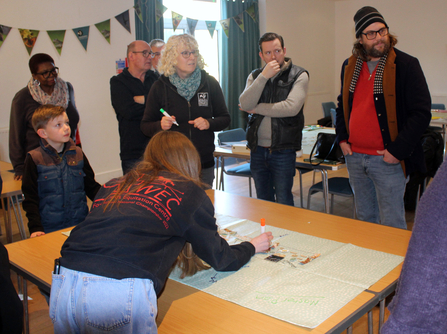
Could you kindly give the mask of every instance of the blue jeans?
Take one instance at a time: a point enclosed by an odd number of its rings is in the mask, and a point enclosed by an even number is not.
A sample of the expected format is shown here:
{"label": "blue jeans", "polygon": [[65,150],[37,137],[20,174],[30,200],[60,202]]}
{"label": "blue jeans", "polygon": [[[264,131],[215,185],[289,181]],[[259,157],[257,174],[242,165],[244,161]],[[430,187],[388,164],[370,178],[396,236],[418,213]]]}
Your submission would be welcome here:
{"label": "blue jeans", "polygon": [[404,198],[406,183],[406,179],[400,163],[394,164],[387,163],[383,160],[383,156],[377,156],[355,153],[345,156],[351,186],[355,196],[357,218],[364,221],[405,229],[407,228],[405,217]]}
{"label": "blue jeans", "polygon": [[258,146],[255,152],[251,151],[250,164],[251,172],[254,180],[257,194],[257,198],[288,205],[294,206],[292,190],[294,177],[296,172],[295,166],[296,160],[296,153],[293,149],[274,151],[270,152],[269,148]]}
{"label": "blue jeans", "polygon": [[128,333],[157,333],[156,319],[157,311],[157,297],[151,280],[147,279],[128,278],[119,280],[71,270],[62,267],[59,275],[53,274],[50,300],[49,315],[53,322],[55,333],[117,333],[121,334]]}

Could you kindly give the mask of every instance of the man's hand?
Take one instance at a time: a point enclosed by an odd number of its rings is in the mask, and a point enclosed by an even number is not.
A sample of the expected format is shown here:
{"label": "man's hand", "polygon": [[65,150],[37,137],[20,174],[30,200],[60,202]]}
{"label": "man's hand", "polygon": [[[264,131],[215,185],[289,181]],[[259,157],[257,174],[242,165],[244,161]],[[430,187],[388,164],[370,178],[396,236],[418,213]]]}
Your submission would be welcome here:
{"label": "man's hand", "polygon": [[352,155],[352,151],[351,146],[348,142],[344,141],[346,142],[343,142],[339,144],[342,151],[344,155],[344,156],[351,155]]}
{"label": "man's hand", "polygon": [[197,128],[200,130],[205,130],[209,129],[209,122],[205,119],[201,117],[199,117],[194,120],[188,121],[189,124],[193,124],[195,128]]}
{"label": "man's hand", "polygon": [[400,162],[400,161],[393,156],[386,148],[385,150],[379,151],[378,149],[377,153],[381,155],[383,155],[383,160],[387,163],[392,164],[396,164]]}
{"label": "man's hand", "polygon": [[161,126],[162,130],[166,131],[167,130],[171,129],[172,125],[173,123],[174,125],[175,117],[175,116],[168,117],[164,116],[163,116],[161,120]]}
{"label": "man's hand", "polygon": [[272,232],[266,232],[254,238],[250,241],[253,245],[255,247],[255,251],[256,253],[268,251],[271,246],[271,241],[273,238]]}
{"label": "man's hand", "polygon": [[38,237],[39,236],[45,235],[45,233],[41,231],[37,231],[39,232],[35,232],[30,235],[30,238]]}
{"label": "man's hand", "polygon": [[239,108],[239,110],[252,114],[255,114],[255,109],[247,111],[247,110],[242,109],[240,104],[238,104]]}
{"label": "man's hand", "polygon": [[145,104],[145,100],[144,95],[140,95],[142,96],[134,96],[134,101],[137,103],[141,104]]}
{"label": "man's hand", "polygon": [[270,61],[272,62],[267,63],[262,72],[262,74],[265,78],[270,79],[280,71],[280,67],[279,63],[275,60]]}
{"label": "man's hand", "polygon": [[14,176],[14,180],[19,181],[21,181],[23,176],[24,175],[19,175],[15,174]]}

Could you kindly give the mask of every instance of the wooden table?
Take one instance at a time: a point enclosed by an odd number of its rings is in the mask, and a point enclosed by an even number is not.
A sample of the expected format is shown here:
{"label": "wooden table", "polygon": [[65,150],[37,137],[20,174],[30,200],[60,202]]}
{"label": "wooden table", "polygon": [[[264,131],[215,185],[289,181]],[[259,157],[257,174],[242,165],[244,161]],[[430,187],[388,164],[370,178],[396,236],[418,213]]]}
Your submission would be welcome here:
{"label": "wooden table", "polygon": [[[174,281],[168,280],[165,288],[158,302],[159,311],[157,321],[160,333],[307,333],[341,333],[371,309],[392,290],[401,270],[400,265],[369,289],[359,295],[316,328],[310,329],[293,325],[221,299]],[[256,221],[265,218],[268,225],[274,226],[345,243],[398,255],[405,256],[411,232],[403,230],[298,208],[208,189],[208,194],[212,200],[218,213]],[[39,237],[25,240],[6,245],[8,250],[12,269],[47,292],[50,290],[54,259],[60,256],[60,247],[67,238],[58,231]]]}
{"label": "wooden table", "polygon": [[23,182],[14,180],[14,174],[12,165],[8,162],[0,161],[0,167],[1,175],[3,183],[1,195],[1,199],[6,199],[2,204],[6,204],[6,208],[3,209],[7,242],[11,243],[13,239],[12,226],[12,221],[11,208],[14,212],[15,216],[18,225],[22,240],[26,238],[26,232],[23,220],[22,213],[20,206],[22,191],[21,187]]}

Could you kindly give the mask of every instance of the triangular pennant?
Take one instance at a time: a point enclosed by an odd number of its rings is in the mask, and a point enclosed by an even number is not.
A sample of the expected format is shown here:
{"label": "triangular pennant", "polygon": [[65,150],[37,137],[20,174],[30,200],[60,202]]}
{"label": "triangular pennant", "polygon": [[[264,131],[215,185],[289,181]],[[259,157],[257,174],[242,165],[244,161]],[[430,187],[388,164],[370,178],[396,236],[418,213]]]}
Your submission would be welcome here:
{"label": "triangular pennant", "polygon": [[65,34],[66,30],[54,30],[52,31],[47,31],[49,37],[56,49],[60,56],[62,50]]}
{"label": "triangular pennant", "polygon": [[3,26],[5,25],[0,25],[0,47],[1,47],[6,38],[9,33],[11,29],[11,27]]}
{"label": "triangular pennant", "polygon": [[236,23],[242,31],[243,33],[244,31],[244,27],[243,12],[234,17],[233,18]]}
{"label": "triangular pennant", "polygon": [[81,27],[73,29],[73,31],[81,43],[85,50],[87,50],[88,39],[89,35],[89,26],[84,26],[86,27]]}
{"label": "triangular pennant", "polygon": [[19,31],[25,46],[29,54],[30,55],[36,42],[39,32],[39,30],[19,29]]}
{"label": "triangular pennant", "polygon": [[205,21],[206,25],[207,28],[211,36],[212,39],[213,37],[213,36],[215,29],[216,25],[216,21]]}
{"label": "triangular pennant", "polygon": [[245,10],[248,14],[254,21],[255,23],[257,22],[256,19],[256,15],[255,6],[253,3],[250,7]]}
{"label": "triangular pennant", "polygon": [[156,1],[155,4],[156,22],[157,22],[162,18],[164,13],[165,13],[168,8],[163,5],[163,4],[158,1]]}
{"label": "triangular pennant", "polygon": [[95,24],[95,25],[98,29],[100,32],[108,42],[110,45],[110,19],[109,19],[102,22]]}
{"label": "triangular pennant", "polygon": [[139,0],[138,3],[134,5],[135,12],[142,23],[143,23],[143,18],[140,3],[139,5]]}
{"label": "triangular pennant", "polygon": [[183,16],[179,14],[172,11],[172,21],[174,33],[176,29],[180,23],[183,17]]}
{"label": "triangular pennant", "polygon": [[198,20],[187,18],[188,33],[193,36],[194,36],[195,29],[197,25],[198,21]]}
{"label": "triangular pennant", "polygon": [[126,10],[126,11],[116,16],[115,17],[118,22],[130,33],[131,33],[130,21],[129,16],[129,10]]}
{"label": "triangular pennant", "polygon": [[229,32],[230,22],[231,18],[226,18],[228,19],[221,20],[219,21],[227,37],[229,37]]}

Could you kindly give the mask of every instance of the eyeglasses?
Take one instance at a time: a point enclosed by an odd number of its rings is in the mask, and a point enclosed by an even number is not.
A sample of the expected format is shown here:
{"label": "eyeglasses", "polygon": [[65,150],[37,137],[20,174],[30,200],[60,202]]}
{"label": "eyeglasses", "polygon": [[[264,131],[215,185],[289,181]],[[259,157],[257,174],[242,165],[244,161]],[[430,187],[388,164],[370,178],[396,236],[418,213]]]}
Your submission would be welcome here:
{"label": "eyeglasses", "polygon": [[378,33],[379,33],[381,37],[386,36],[388,33],[388,27],[384,27],[377,31],[370,31],[361,34],[365,35],[368,40],[372,40],[376,38],[377,34]]}
{"label": "eyeglasses", "polygon": [[155,54],[151,51],[145,50],[143,51],[134,51],[131,53],[142,53],[143,57],[148,58],[150,56],[152,58],[154,58]]}
{"label": "eyeglasses", "polygon": [[41,76],[45,79],[48,79],[50,76],[51,75],[55,77],[58,73],[59,72],[59,68],[58,67],[54,67],[53,69],[39,73],[35,73],[38,75],[43,75]]}
{"label": "eyeglasses", "polygon": [[188,59],[191,55],[191,54],[195,56],[196,57],[200,56],[199,55],[199,50],[196,50],[192,51],[185,51],[181,52],[181,56],[182,54],[183,58]]}

